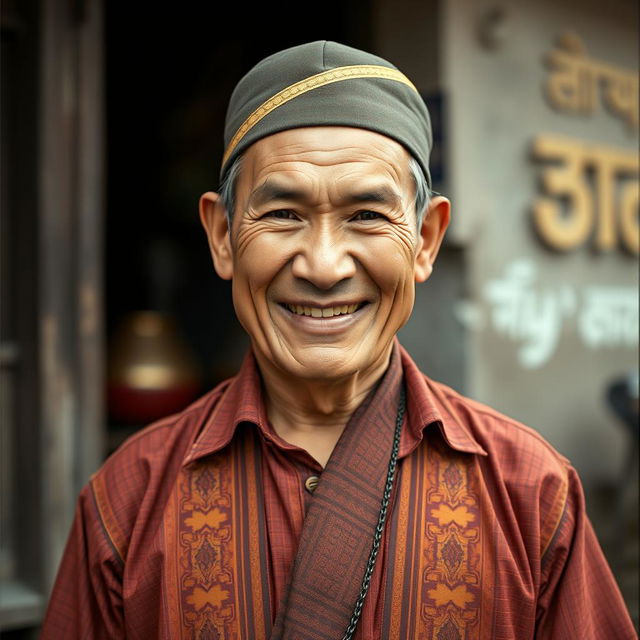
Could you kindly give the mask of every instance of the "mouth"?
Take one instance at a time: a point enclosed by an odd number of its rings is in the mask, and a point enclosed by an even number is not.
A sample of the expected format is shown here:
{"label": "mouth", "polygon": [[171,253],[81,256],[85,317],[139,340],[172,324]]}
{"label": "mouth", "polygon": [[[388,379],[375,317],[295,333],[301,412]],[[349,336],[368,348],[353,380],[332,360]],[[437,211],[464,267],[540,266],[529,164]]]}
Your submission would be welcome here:
{"label": "mouth", "polygon": [[365,306],[368,302],[360,302],[362,303],[346,304],[321,307],[288,303],[281,303],[281,306],[290,312],[295,315],[316,318],[330,318],[338,316],[342,316],[351,315]]}

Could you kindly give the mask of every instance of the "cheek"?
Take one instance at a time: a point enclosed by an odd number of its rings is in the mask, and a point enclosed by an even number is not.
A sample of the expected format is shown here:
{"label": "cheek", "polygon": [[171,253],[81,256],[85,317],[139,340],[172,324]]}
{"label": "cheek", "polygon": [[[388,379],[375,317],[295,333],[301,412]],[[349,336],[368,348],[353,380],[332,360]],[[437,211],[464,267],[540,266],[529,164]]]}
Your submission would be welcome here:
{"label": "cheek", "polygon": [[263,334],[270,317],[268,306],[268,290],[277,280],[288,260],[286,244],[278,234],[268,234],[250,233],[241,238],[234,248],[234,273],[232,281],[232,298],[238,320],[248,333],[255,338]]}
{"label": "cheek", "polygon": [[362,255],[363,265],[384,295],[396,297],[406,295],[407,289],[413,291],[415,254],[413,246],[397,238],[380,238],[370,244],[366,253]]}
{"label": "cheek", "polygon": [[287,256],[284,243],[280,241],[276,234],[260,234],[256,233],[237,238],[239,241],[234,251],[234,280],[240,280],[244,285],[249,284],[252,291],[266,287],[287,262]]}

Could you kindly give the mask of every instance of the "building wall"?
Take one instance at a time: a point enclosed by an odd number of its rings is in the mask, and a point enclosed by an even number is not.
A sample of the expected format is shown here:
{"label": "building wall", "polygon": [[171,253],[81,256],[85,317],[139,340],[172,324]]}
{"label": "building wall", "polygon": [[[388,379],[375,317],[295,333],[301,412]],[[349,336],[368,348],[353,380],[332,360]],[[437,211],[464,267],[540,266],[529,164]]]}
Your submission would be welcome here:
{"label": "building wall", "polygon": [[[420,363],[437,378],[443,370],[439,365],[449,352],[458,372],[448,381],[472,396],[534,427],[576,465],[586,486],[617,480],[629,440],[628,434],[605,404],[605,386],[615,377],[637,369],[638,259],[623,243],[637,236],[637,207],[625,236],[620,229],[620,197],[637,187],[637,165],[620,175],[617,162],[637,160],[638,130],[607,107],[605,95],[610,77],[603,71],[593,86],[591,113],[555,108],[546,89],[553,71],[546,56],[558,47],[558,38],[569,31],[581,40],[589,61],[638,72],[637,13],[633,3],[523,1],[501,2],[455,0],[424,4],[420,10],[407,0],[378,8],[378,50],[411,74],[420,88],[437,89],[443,100],[444,181],[435,187],[451,198],[453,215],[447,247],[460,247],[463,267],[456,282],[444,283],[458,298],[442,296],[440,283],[419,293],[414,317],[404,333],[408,348],[433,355]],[[558,203],[564,217],[556,225],[573,220],[575,206],[560,193],[548,195],[545,180],[563,180],[582,189],[583,198],[593,203],[593,222],[582,241],[569,250],[559,250],[543,240],[533,215],[534,205],[546,197]],[[560,135],[575,147],[576,176],[561,178],[569,160],[547,158],[533,147]],[[611,190],[604,203],[615,216],[612,239],[597,240],[602,212],[596,202],[609,171]],[[448,314],[448,330],[443,337],[421,331],[436,314]],[[582,161],[584,143],[592,144],[593,167]]]}
{"label": "building wall", "polygon": [[[615,377],[637,368],[638,258],[624,249],[619,225],[619,200],[614,205],[616,242],[606,250],[598,249],[599,206],[594,207],[594,226],[586,239],[571,250],[557,251],[541,241],[532,214],[534,203],[545,195],[542,181],[552,162],[533,154],[534,139],[565,136],[574,144],[594,143],[599,158],[603,147],[636,153],[638,142],[637,122],[631,127],[602,104],[609,80],[601,78],[594,86],[591,114],[553,108],[546,91],[553,70],[547,65],[546,56],[557,47],[557,38],[568,31],[580,37],[589,58],[638,72],[636,21],[624,2],[613,8],[601,4],[534,2],[503,3],[502,15],[491,18],[493,3],[479,2],[469,11],[469,3],[457,0],[445,3],[443,77],[450,104],[451,178],[456,217],[452,232],[468,249],[471,300],[465,311],[472,337],[468,376],[470,394],[534,426],[577,466],[586,484],[616,478],[628,435],[614,420],[604,401],[605,386]],[[595,201],[602,188],[597,174],[606,170],[598,163],[590,169],[582,165],[571,183],[584,182],[586,194]],[[614,176],[612,194],[617,201],[622,188],[637,180],[637,168],[627,177]],[[573,216],[574,204],[567,204],[565,216]]]}

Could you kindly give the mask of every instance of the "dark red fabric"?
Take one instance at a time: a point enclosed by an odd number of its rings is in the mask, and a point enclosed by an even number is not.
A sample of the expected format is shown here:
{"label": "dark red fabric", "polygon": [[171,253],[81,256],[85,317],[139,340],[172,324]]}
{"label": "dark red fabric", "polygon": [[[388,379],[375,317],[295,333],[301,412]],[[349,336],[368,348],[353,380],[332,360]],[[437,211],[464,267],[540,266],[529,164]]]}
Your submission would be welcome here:
{"label": "dark red fabric", "polygon": [[[167,500],[178,475],[223,448],[233,439],[239,423],[254,424],[261,442],[265,516],[270,555],[269,587],[272,602],[280,602],[285,591],[312,498],[303,484],[309,475],[321,475],[323,471],[307,452],[283,442],[272,430],[266,417],[259,374],[250,354],[237,377],[219,386],[183,412],[151,425],[127,441],[102,467],[83,490],[43,627],[42,639],[166,638],[166,593],[177,587],[162,570],[161,557],[174,551],[165,547]],[[401,352],[407,396],[407,419],[401,442],[399,472],[428,445],[443,466],[463,460],[482,512],[482,533],[485,544],[480,576],[492,587],[478,594],[483,625],[469,626],[467,637],[502,640],[534,638],[612,640],[637,637],[625,606],[587,518],[580,481],[568,461],[556,452],[534,431],[423,376],[405,352]],[[393,595],[384,587],[397,539],[390,540],[389,532],[401,519],[397,509],[387,530],[357,636],[366,639],[415,637],[413,632],[384,635],[380,623]],[[442,639],[454,627],[442,625],[431,637]]]}
{"label": "dark red fabric", "polygon": [[327,638],[341,638],[348,626],[361,588],[378,521],[390,460],[402,381],[402,370],[399,350],[395,348],[388,368],[378,387],[371,392],[350,419],[328,462],[307,514],[285,600],[280,605],[272,638],[287,640],[323,640]]}

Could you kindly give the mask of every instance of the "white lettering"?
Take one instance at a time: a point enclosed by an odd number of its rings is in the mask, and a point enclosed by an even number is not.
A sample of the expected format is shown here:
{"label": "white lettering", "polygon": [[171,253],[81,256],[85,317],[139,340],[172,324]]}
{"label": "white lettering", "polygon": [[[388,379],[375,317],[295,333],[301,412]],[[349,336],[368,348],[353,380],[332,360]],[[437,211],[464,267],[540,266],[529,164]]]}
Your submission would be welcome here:
{"label": "white lettering", "polygon": [[[540,367],[550,360],[557,349],[566,320],[575,318],[577,332],[583,343],[590,349],[615,348],[636,348],[639,337],[639,310],[637,290],[631,286],[588,286],[580,291],[566,283],[544,288],[539,287],[537,266],[529,259],[519,259],[507,265],[503,276],[489,281],[483,291],[484,298],[490,305],[490,323],[495,332],[518,344],[517,356],[518,362],[522,367],[529,369]],[[475,322],[476,328],[481,328],[481,322]]]}
{"label": "white lettering", "polygon": [[536,368],[547,362],[557,348],[564,316],[573,312],[575,307],[575,295],[569,287],[563,286],[556,289],[541,292],[533,289],[538,274],[535,265],[530,260],[520,260],[508,265],[504,278],[489,281],[485,289],[485,297],[493,304],[492,323],[495,330],[507,336],[513,341],[522,343],[518,353],[518,361],[524,368]]}
{"label": "white lettering", "polygon": [[592,286],[583,291],[583,304],[578,320],[578,330],[583,341],[590,349],[597,349],[603,347],[632,347],[638,344],[638,331],[639,309],[637,291],[631,287],[614,287]]}

